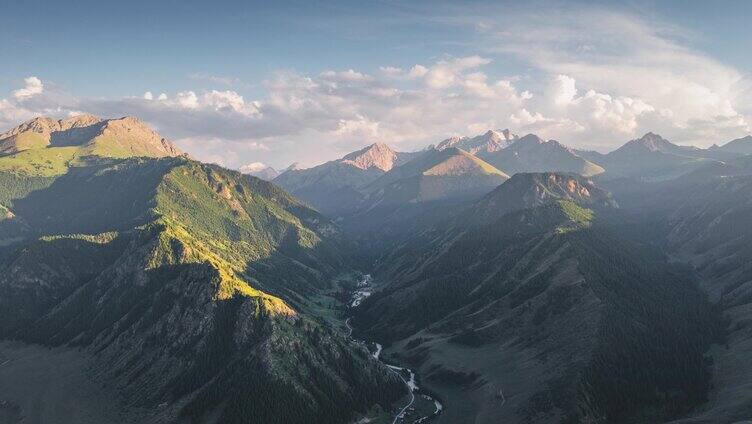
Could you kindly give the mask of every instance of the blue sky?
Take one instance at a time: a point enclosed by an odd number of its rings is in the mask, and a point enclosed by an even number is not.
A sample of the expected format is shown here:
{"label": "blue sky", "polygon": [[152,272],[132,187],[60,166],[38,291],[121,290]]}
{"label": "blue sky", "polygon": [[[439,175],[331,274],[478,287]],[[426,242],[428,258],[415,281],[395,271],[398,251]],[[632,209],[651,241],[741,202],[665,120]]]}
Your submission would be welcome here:
{"label": "blue sky", "polygon": [[258,161],[280,167],[294,160],[309,165],[334,158],[370,142],[383,141],[402,149],[414,149],[457,133],[471,135],[487,127],[508,127],[518,133],[535,132],[577,147],[607,150],[652,129],[679,143],[704,145],[726,141],[750,132],[752,55],[747,54],[752,37],[748,22],[752,12],[752,2],[648,1],[630,2],[451,2],[194,2],[190,1],[58,2],[2,2],[0,14],[4,17],[0,32],[0,131],[36,114],[62,116],[85,111],[103,116],[138,115],[197,157],[235,167]]}

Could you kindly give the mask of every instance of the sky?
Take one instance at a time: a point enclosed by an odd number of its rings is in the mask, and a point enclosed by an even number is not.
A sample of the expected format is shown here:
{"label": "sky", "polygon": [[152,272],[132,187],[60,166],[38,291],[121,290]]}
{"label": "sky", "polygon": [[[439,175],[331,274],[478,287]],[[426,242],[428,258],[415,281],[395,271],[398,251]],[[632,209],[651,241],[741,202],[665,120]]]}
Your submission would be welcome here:
{"label": "sky", "polygon": [[86,112],[103,117],[138,116],[195,158],[233,168],[268,165],[281,169],[296,161],[306,167],[337,158],[373,142],[384,142],[401,151],[416,150],[454,135],[477,135],[489,129],[508,129],[520,135],[532,133],[578,148],[608,151],[647,132],[656,132],[676,143],[706,147],[752,133],[752,31],[748,22],[752,12],[752,1],[621,1],[617,2],[571,1],[500,2],[483,1],[382,1],[206,2],[153,0],[120,2],[82,1],[0,2],[0,120],[0,132],[40,114],[60,118]]}

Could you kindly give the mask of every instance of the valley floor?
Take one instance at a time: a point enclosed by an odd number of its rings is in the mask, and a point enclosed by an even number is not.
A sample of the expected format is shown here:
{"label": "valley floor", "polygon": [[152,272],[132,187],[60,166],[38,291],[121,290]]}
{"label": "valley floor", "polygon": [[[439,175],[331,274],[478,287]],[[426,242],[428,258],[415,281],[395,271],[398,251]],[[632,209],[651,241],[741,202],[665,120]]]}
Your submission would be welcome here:
{"label": "valley floor", "polygon": [[125,416],[117,405],[115,392],[94,382],[87,376],[85,356],[72,348],[50,348],[16,342],[0,341],[0,424],[50,424],[110,424],[136,422],[137,418],[131,415]]}

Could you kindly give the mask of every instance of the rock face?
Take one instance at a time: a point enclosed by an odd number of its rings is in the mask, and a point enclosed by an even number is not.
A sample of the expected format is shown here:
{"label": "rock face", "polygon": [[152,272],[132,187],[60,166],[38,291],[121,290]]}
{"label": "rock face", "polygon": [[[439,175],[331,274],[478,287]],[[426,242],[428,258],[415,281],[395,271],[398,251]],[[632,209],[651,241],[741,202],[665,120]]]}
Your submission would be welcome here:
{"label": "rock face", "polygon": [[564,172],[575,173],[587,176],[594,176],[604,172],[603,168],[581,157],[573,150],[554,140],[546,141],[532,133],[520,138],[504,149],[492,152],[483,152],[478,155],[491,164],[511,175],[521,172]]}
{"label": "rock face", "polygon": [[519,138],[516,134],[512,134],[507,128],[503,130],[489,130],[485,133],[472,138],[465,136],[458,136],[452,137],[443,141],[436,146],[437,151],[453,147],[461,149],[472,154],[477,155],[484,153],[492,153],[504,149],[513,143]]}
{"label": "rock face", "polygon": [[387,172],[397,165],[403,162],[403,156],[389,148],[386,144],[380,143],[376,143],[361,150],[349,154],[343,157],[339,162],[364,170],[375,168],[385,172]]}
{"label": "rock face", "polygon": [[[330,221],[268,182],[182,157],[149,158],[139,157],[86,163],[66,168],[63,173],[42,177],[12,170],[0,170],[0,195],[6,219],[0,220],[0,337],[51,346],[72,345],[88,355],[94,378],[117,388],[125,399],[112,399],[148,412],[139,422],[319,422],[350,422],[374,408],[388,409],[392,401],[404,395],[404,385],[365,351],[355,347],[325,322],[313,300],[332,288],[331,278],[353,266],[352,248]],[[154,132],[137,130],[138,124],[127,119],[93,123],[99,137],[113,142],[120,153],[154,147]],[[52,128],[50,145],[61,142],[54,134],[80,128],[68,122],[41,121],[28,127]],[[19,164],[26,150],[12,154],[13,164]],[[135,147],[124,144],[130,137],[142,137]],[[168,148],[151,152],[172,153]],[[93,128],[84,121],[80,129]]]}
{"label": "rock face", "polygon": [[[692,273],[668,263],[663,257],[619,237],[611,223],[614,205],[608,194],[580,176],[546,173],[515,175],[480,201],[384,252],[378,263],[375,279],[384,283],[383,289],[366,299],[355,322],[375,337],[393,343],[385,352],[418,369],[424,385],[442,394],[447,422],[627,422],[634,418],[659,423],[680,415],[707,399],[709,376],[704,354],[721,333],[724,324],[693,281]],[[687,358],[686,366],[675,361],[677,357]]]}

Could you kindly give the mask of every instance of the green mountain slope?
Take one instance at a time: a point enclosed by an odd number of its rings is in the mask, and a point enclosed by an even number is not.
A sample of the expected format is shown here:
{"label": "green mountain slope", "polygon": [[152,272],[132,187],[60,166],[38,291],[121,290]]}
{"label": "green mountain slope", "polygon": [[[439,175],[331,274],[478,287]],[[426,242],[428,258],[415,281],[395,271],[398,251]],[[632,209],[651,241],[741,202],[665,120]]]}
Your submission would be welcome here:
{"label": "green mountain slope", "polygon": [[690,264],[698,273],[702,287],[729,319],[726,343],[713,349],[713,387],[709,395],[709,402],[682,422],[731,422],[742,421],[752,413],[752,404],[748,396],[749,383],[752,379],[752,367],[746,359],[752,350],[752,335],[749,324],[752,320],[752,235],[752,157],[747,156],[722,163],[709,164],[678,179],[656,183],[645,183],[636,187],[618,187],[615,194],[629,216],[627,230],[639,237],[642,241],[660,246],[677,260]]}
{"label": "green mountain slope", "polygon": [[610,221],[614,200],[580,176],[555,174],[517,175],[465,211],[409,239],[380,258],[375,278],[383,282],[380,290],[364,301],[356,323],[373,337],[391,343],[386,352],[417,368],[425,386],[443,395],[447,407],[444,418],[450,422],[659,422],[680,416],[705,402],[710,384],[709,365],[705,355],[712,342],[721,336],[723,321],[699,289],[690,270],[672,265],[659,253],[617,237]]}
{"label": "green mountain slope", "polygon": [[90,357],[94,378],[115,384],[127,404],[154,411],[150,422],[173,422],[181,418],[193,422],[348,422],[370,411],[388,408],[391,402],[404,394],[404,385],[365,351],[353,346],[324,322],[312,300],[332,288],[332,277],[353,267],[352,250],[331,222],[269,183],[231,171],[179,158],[139,158],[78,163],[59,175],[27,175],[22,168],[0,173],[0,181],[19,183],[23,190],[3,185],[5,218],[0,223],[0,336],[39,344],[79,346]]}

